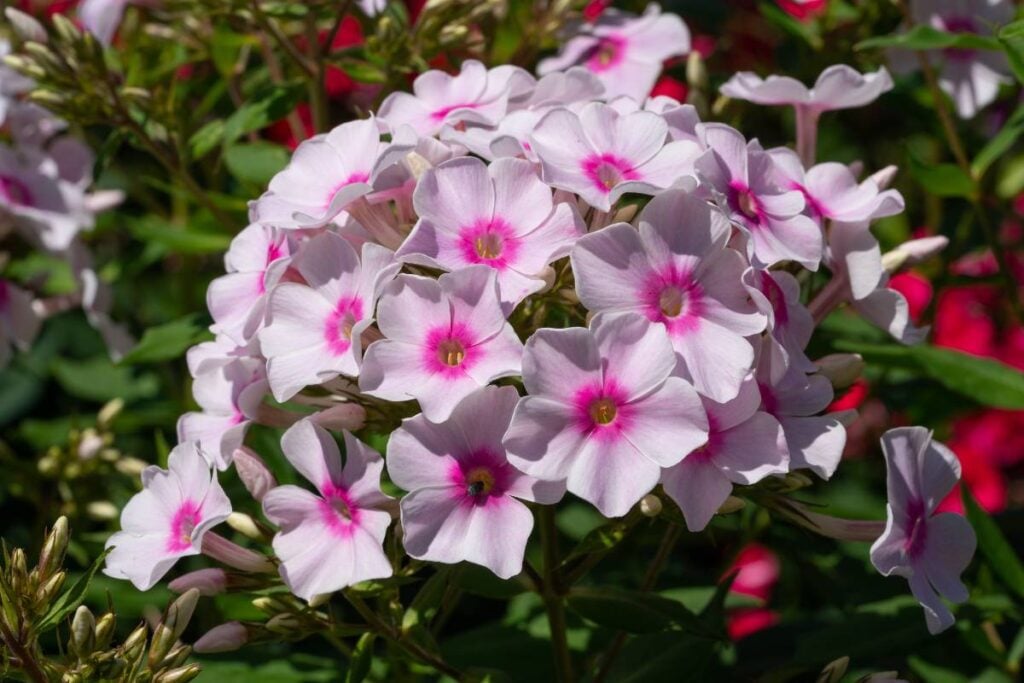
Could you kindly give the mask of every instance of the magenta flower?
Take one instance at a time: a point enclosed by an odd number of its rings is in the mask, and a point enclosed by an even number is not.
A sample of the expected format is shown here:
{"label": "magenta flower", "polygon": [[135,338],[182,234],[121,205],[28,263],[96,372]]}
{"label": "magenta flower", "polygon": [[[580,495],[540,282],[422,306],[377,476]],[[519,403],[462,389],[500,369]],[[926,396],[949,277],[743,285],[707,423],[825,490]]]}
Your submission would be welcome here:
{"label": "magenta flower", "polygon": [[518,67],[504,65],[488,70],[480,61],[468,60],[463,63],[459,74],[454,76],[438,70],[430,70],[418,76],[413,84],[413,93],[397,92],[390,94],[380,106],[378,117],[394,133],[404,126],[410,126],[419,136],[430,136],[438,134],[445,124],[472,123],[494,126],[507,112],[509,99],[521,95],[533,86],[534,78]]}
{"label": "magenta flower", "polygon": [[932,441],[930,432],[922,427],[905,427],[888,430],[881,439],[887,467],[887,519],[885,531],[871,546],[871,562],[884,576],[897,575],[908,579],[912,593],[924,609],[928,630],[935,635],[953,625],[955,618],[939,597],[943,596],[956,604],[968,600],[968,591],[959,577],[969,564],[976,548],[976,535],[965,517],[952,513],[935,514],[936,508],[961,477],[961,468],[956,456],[945,446]]}
{"label": "magenta flower", "polygon": [[251,219],[265,226],[285,229],[321,227],[332,221],[351,203],[370,192],[376,163],[385,146],[381,141],[378,122],[373,118],[342,123],[328,133],[316,136],[301,143],[295,151],[288,165],[271,179],[268,191],[250,204]]}
{"label": "magenta flower", "polygon": [[520,373],[523,346],[512,327],[506,322],[501,306],[495,270],[478,264],[444,275],[437,279],[402,274],[387,287],[379,302],[378,326],[386,338],[372,343],[365,354],[359,385],[363,393],[390,401],[418,400],[424,415],[432,422],[445,421],[459,402],[478,388],[496,379]]}
{"label": "magenta flower", "polygon": [[106,559],[104,573],[111,577],[130,580],[138,590],[148,590],[167,573],[179,558],[199,554],[204,535],[213,527],[226,520],[232,511],[230,503],[205,457],[194,443],[183,443],[174,448],[169,455],[167,471],[152,465],[142,472],[143,490],[132,498],[121,512],[121,530],[111,536],[106,545],[112,549]]}
{"label": "magenta flower", "polygon": [[179,418],[177,426],[179,442],[197,442],[202,452],[213,459],[211,463],[221,470],[225,470],[230,466],[233,454],[241,445],[251,422],[255,419],[267,389],[267,384],[262,363],[257,359],[238,359],[204,373],[195,379],[192,388],[194,398],[203,412],[187,412]]}
{"label": "magenta flower", "polygon": [[225,258],[228,273],[212,281],[207,292],[207,304],[214,321],[212,332],[226,334],[239,343],[243,343],[254,335],[262,323],[267,292],[282,275],[289,262],[290,250],[286,232],[256,224],[251,224],[233,239]]}
{"label": "magenta flower", "polygon": [[381,547],[392,516],[387,509],[393,500],[381,492],[379,482],[384,463],[379,455],[348,432],[343,433],[346,457],[343,465],[337,443],[327,431],[308,420],[301,420],[283,435],[281,443],[285,456],[295,469],[317,489],[317,494],[291,484],[269,490],[263,499],[263,508],[267,517],[281,529],[273,539],[274,552],[281,562],[280,575],[294,594],[306,600],[367,580],[385,578],[392,574],[392,566]]}
{"label": "magenta flower", "polygon": [[661,479],[664,490],[679,506],[690,531],[702,531],[731,493],[733,484],[751,485],[773,474],[784,474],[789,471],[789,454],[785,436],[778,419],[760,410],[761,398],[756,382],[751,377],[742,386],[736,397],[722,404],[703,397],[702,402],[707,415],[710,431],[707,444],[692,452],[676,465],[663,470]]}
{"label": "magenta flower", "polygon": [[631,192],[652,195],[693,173],[693,163],[700,151],[695,143],[683,140],[668,142],[668,126],[663,117],[645,110],[621,114],[613,107],[599,102],[587,104],[578,114],[566,109],[556,109],[548,113],[537,125],[531,137],[531,146],[541,161],[544,181],[555,187],[579,194],[590,205],[602,211],[609,211],[624,193]]}
{"label": "magenta flower", "polygon": [[702,133],[708,149],[694,164],[699,177],[711,190],[716,200],[733,222],[748,236],[747,249],[749,258],[759,267],[767,267],[782,261],[793,260],[811,270],[816,270],[822,255],[822,234],[817,224],[802,213],[805,207],[804,195],[799,191],[780,187],[774,180],[774,165],[771,156],[754,143],[749,144],[737,130],[723,124],[702,124]]}
{"label": "magenta flower", "polygon": [[525,548],[533,526],[533,515],[521,500],[553,505],[564,494],[564,485],[559,482],[542,482],[523,474],[508,463],[502,441],[519,398],[516,388],[488,386],[471,393],[456,406],[448,420],[439,424],[431,423],[422,415],[407,419],[390,437],[387,454],[388,473],[395,484],[410,492],[401,499],[401,516],[404,546],[409,555],[418,559],[447,563],[466,561],[485,566],[501,578],[509,578],[521,572]]}
{"label": "magenta flower", "polygon": [[529,294],[541,289],[545,284],[538,276],[547,264],[567,254],[572,244],[585,230],[577,210],[568,203],[553,204],[551,189],[538,178],[531,163],[518,159],[501,159],[488,166],[478,159],[463,157],[451,160],[422,175],[414,196],[414,204],[420,219],[396,255],[403,261],[452,270],[475,264],[485,265],[495,270],[503,304],[508,311]]}
{"label": "magenta flower", "polygon": [[745,337],[763,332],[766,320],[750,301],[740,278],[748,265],[741,254],[725,247],[732,231],[728,220],[701,200],[682,190],[668,190],[653,198],[639,217],[639,230],[621,222],[580,238],[571,256],[578,296],[587,309],[596,312],[636,312],[666,327],[680,363],[678,371],[691,380],[699,392],[720,402],[735,397],[743,380],[753,365],[755,351]]}
{"label": "magenta flower", "polygon": [[339,375],[358,376],[362,348],[361,335],[372,323],[375,303],[385,284],[391,280],[400,268],[391,251],[372,243],[363,244],[361,257],[344,239],[333,233],[325,233],[310,240],[294,259],[293,265],[306,283],[285,282],[276,286],[269,296],[265,328],[258,333],[262,352],[267,359],[267,375],[271,390],[278,401],[286,401],[307,386],[320,384]]}
{"label": "magenta flower", "polygon": [[520,400],[504,440],[510,463],[525,473],[545,481],[566,481],[569,491],[594,504],[605,516],[622,516],[657,484],[661,468],[672,466],[707,441],[708,422],[696,391],[683,379],[671,376],[677,361],[666,330],[636,313],[596,315],[589,328],[540,329],[528,340],[523,360],[523,382],[530,395]]}
{"label": "magenta flower", "polygon": [[669,58],[687,54],[690,50],[690,33],[684,22],[675,14],[662,14],[659,5],[650,4],[643,15],[639,17],[611,9],[604,10],[594,23],[580,25],[578,34],[568,40],[558,55],[542,60],[538,66],[538,73],[542,75],[555,71],[563,71],[574,65],[581,65],[593,73],[605,85],[605,96],[609,99],[624,95],[640,101],[648,96],[662,70],[662,63]]}
{"label": "magenta flower", "polygon": [[41,321],[33,309],[31,294],[7,280],[0,278],[0,368],[6,366],[10,359],[12,346],[23,351],[28,349],[40,329]]}

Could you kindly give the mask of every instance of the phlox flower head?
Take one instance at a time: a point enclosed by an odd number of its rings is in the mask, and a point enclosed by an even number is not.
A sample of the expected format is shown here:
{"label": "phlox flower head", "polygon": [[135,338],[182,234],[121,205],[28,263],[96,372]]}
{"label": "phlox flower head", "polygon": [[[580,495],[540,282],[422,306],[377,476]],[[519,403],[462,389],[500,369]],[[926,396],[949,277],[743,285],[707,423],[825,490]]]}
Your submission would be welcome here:
{"label": "phlox flower head", "polygon": [[541,162],[543,180],[554,187],[576,193],[597,210],[609,211],[624,193],[631,192],[652,195],[693,174],[693,162],[701,151],[696,143],[686,140],[668,142],[668,126],[663,117],[648,111],[638,111],[622,114],[611,105],[595,102],[584,106],[578,114],[563,108],[552,110],[538,123],[531,137],[531,145]]}
{"label": "phlox flower head", "polygon": [[31,294],[7,280],[0,279],[0,368],[6,366],[10,359],[12,346],[20,350],[26,350],[35,338],[41,326],[41,320],[33,310]]}
{"label": "phlox flower head", "polygon": [[733,75],[719,90],[730,98],[744,100],[763,105],[789,105],[795,107],[799,116],[811,115],[816,116],[822,112],[864,106],[872,102],[882,94],[892,89],[893,83],[888,71],[883,67],[872,73],[861,74],[849,66],[840,64],[829,66],[819,75],[813,87],[809,88],[792,77],[772,75],[764,79],[751,72],[740,72]]}
{"label": "phlox flower head", "polygon": [[749,299],[740,279],[748,265],[741,254],[725,247],[732,231],[729,222],[721,213],[685,190],[671,189],[656,196],[640,214],[638,229],[621,222],[580,238],[571,255],[577,293],[582,303],[593,312],[636,312],[665,327],[680,361],[680,373],[691,379],[699,392],[721,402],[733,398],[754,363],[754,348],[744,337],[763,332],[766,320]]}
{"label": "phlox flower head", "polygon": [[402,274],[386,287],[378,305],[378,327],[386,338],[372,343],[366,351],[359,380],[360,389],[366,394],[391,401],[417,400],[426,418],[434,422],[446,421],[458,402],[479,388],[498,378],[519,374],[523,346],[512,327],[507,323],[501,306],[495,269],[477,264],[445,275],[437,279]]}
{"label": "phlox flower head", "polygon": [[662,14],[659,6],[651,3],[640,17],[612,9],[605,10],[594,22],[579,25],[579,33],[565,43],[558,55],[542,60],[537,68],[540,75],[565,70],[574,65],[581,65],[591,72],[604,84],[607,98],[625,95],[640,101],[649,95],[662,69],[662,63],[669,58],[687,54],[690,50],[690,32],[684,22],[675,14]]}
{"label": "phlox flower head", "polygon": [[679,463],[664,470],[661,479],[665,492],[679,505],[689,530],[702,531],[731,493],[733,484],[751,485],[772,474],[784,474],[789,471],[788,448],[784,432],[778,420],[760,409],[761,399],[756,382],[750,377],[735,397],[722,404],[703,397],[702,402],[707,414],[710,432],[707,443],[688,455]]}
{"label": "phlox flower head", "polygon": [[695,163],[697,174],[729,217],[747,236],[748,257],[759,267],[767,267],[782,261],[796,261],[810,270],[816,270],[822,255],[823,243],[821,231],[815,222],[803,214],[805,203],[802,191],[780,187],[776,181],[773,160],[754,141],[749,144],[737,130],[723,124],[701,124],[701,134],[708,148]]}
{"label": "phlox flower head", "polygon": [[439,424],[431,423],[422,415],[407,419],[389,438],[386,467],[393,482],[409,492],[400,500],[404,548],[413,558],[448,563],[467,561],[487,567],[501,578],[509,578],[521,572],[525,548],[533,526],[533,515],[522,500],[551,504],[559,500],[564,492],[563,483],[539,481],[522,473],[508,463],[502,440],[519,397],[516,388],[487,386],[469,395],[456,406],[448,420]]}
{"label": "phlox flower head", "polygon": [[267,492],[262,500],[266,517],[280,529],[272,541],[275,554],[281,562],[280,573],[287,586],[296,596],[308,600],[317,595],[333,592],[362,581],[389,577],[393,569],[381,546],[392,517],[387,508],[392,500],[380,491],[380,478],[384,462],[379,455],[348,432],[344,432],[345,460],[343,465],[338,445],[327,431],[307,419],[296,423],[283,435],[281,445],[286,458],[299,473],[316,488],[316,494],[293,484],[277,487]]}
{"label": "phlox flower head", "polygon": [[143,490],[132,498],[121,512],[121,531],[112,535],[106,545],[111,549],[103,572],[111,577],[130,580],[139,590],[148,590],[167,573],[179,558],[199,554],[203,536],[208,530],[226,520],[231,513],[231,505],[208,462],[195,443],[183,443],[174,448],[169,456],[167,470],[152,465],[142,472]]}
{"label": "phlox flower head", "polygon": [[267,361],[267,375],[270,387],[277,401],[287,400],[307,386],[320,384],[341,374],[354,377],[359,375],[363,332],[372,324],[375,304],[385,284],[393,278],[400,267],[390,250],[370,242],[364,243],[359,254],[344,238],[328,231],[306,242],[292,264],[304,282],[284,282],[277,285],[269,295],[264,329],[259,334],[261,350]]}
{"label": "phlox flower head", "polygon": [[541,289],[545,284],[538,276],[547,264],[567,254],[574,240],[584,232],[582,220],[571,203],[553,203],[551,189],[537,177],[532,164],[522,159],[500,159],[489,166],[471,156],[451,160],[424,174],[415,191],[414,204],[420,219],[396,255],[403,261],[454,270],[477,263],[495,269],[503,305],[509,310],[527,295]]}
{"label": "phlox flower head", "polygon": [[886,462],[888,499],[886,529],[871,547],[871,562],[884,576],[897,575],[908,579],[911,591],[924,608],[928,630],[937,634],[954,624],[954,617],[939,595],[958,603],[968,600],[968,591],[959,577],[969,564],[976,547],[976,535],[965,517],[952,513],[936,513],[936,508],[960,478],[960,465],[955,455],[943,445],[932,441],[930,432],[921,426],[890,429],[881,439]]}
{"label": "phlox flower head", "polygon": [[568,490],[595,505],[605,516],[622,516],[658,483],[661,468],[674,465],[707,440],[708,422],[697,393],[688,382],[672,375],[677,360],[665,328],[636,313],[596,315],[589,328],[540,329],[528,340],[523,360],[523,380],[529,395],[519,401],[504,441],[510,463],[527,474],[546,481],[566,481]]}

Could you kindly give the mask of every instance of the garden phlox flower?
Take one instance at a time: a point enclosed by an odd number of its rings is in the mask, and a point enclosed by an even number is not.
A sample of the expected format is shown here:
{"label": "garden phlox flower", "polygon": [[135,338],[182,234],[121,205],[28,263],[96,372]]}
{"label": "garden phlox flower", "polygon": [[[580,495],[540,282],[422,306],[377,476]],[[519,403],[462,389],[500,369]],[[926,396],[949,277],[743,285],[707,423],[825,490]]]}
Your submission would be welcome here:
{"label": "garden phlox flower", "polygon": [[128,502],[121,514],[121,530],[110,537],[106,545],[110,550],[104,571],[108,576],[129,580],[140,590],[148,590],[167,573],[179,558],[199,554],[204,535],[213,527],[226,520],[232,511],[230,502],[217,480],[216,474],[195,443],[182,443],[171,450],[167,470],[152,465],[142,472],[143,489]]}
{"label": "garden phlox flower", "polygon": [[776,182],[772,158],[754,142],[748,143],[738,131],[724,124],[701,124],[700,132],[708,148],[694,163],[699,178],[711,191],[713,196],[734,223],[748,236],[747,255],[757,267],[767,267],[782,261],[793,260],[810,270],[817,270],[822,254],[823,244],[821,231],[817,224],[802,213],[805,207],[804,195],[800,191],[782,187]]}
{"label": "garden phlox flower", "polygon": [[41,323],[40,319],[33,309],[31,294],[7,280],[0,278],[0,368],[6,366],[10,359],[12,346],[20,350],[27,350],[38,333]]}
{"label": "garden phlox flower", "polygon": [[442,275],[437,279],[402,274],[386,287],[378,306],[378,327],[385,338],[374,342],[366,350],[358,386],[366,394],[391,401],[418,400],[424,415],[433,422],[445,421],[459,401],[477,389],[498,378],[519,374],[523,346],[512,327],[506,321],[500,302],[495,270],[487,266],[475,265]]}
{"label": "garden phlox flower", "polygon": [[596,315],[589,328],[540,329],[528,340],[523,360],[523,380],[529,395],[520,400],[504,440],[510,463],[530,476],[549,481],[566,481],[568,490],[595,505],[605,516],[622,516],[658,483],[661,467],[670,467],[707,441],[708,423],[697,393],[688,382],[672,375],[677,360],[665,328],[636,313]]}
{"label": "garden phlox flower", "polygon": [[555,71],[565,70],[574,65],[582,65],[597,76],[605,87],[605,94],[610,99],[624,94],[640,102],[649,95],[662,69],[662,63],[669,58],[687,54],[690,50],[690,32],[681,18],[674,14],[662,14],[659,5],[650,4],[642,16],[637,16],[612,9],[604,10],[594,23],[583,23],[578,26],[578,33],[567,41],[556,56],[541,60],[536,71],[542,75]]}
{"label": "garden phlox flower", "polygon": [[871,547],[871,562],[885,576],[895,575],[907,578],[912,593],[924,608],[928,629],[933,634],[943,631],[954,623],[954,616],[942,601],[940,595],[956,603],[967,601],[968,591],[959,578],[970,562],[976,547],[976,534],[965,518],[955,513],[936,513],[936,509],[960,478],[961,470],[956,456],[943,445],[932,441],[930,432],[922,427],[902,427],[889,430],[881,439],[886,461],[888,502],[886,529]]}
{"label": "garden phlox flower", "polygon": [[392,566],[381,547],[392,515],[387,509],[393,500],[380,491],[380,478],[384,462],[379,455],[348,432],[344,432],[345,461],[343,466],[337,443],[327,431],[308,420],[300,420],[283,435],[281,443],[284,454],[293,467],[318,490],[316,494],[295,485],[278,486],[265,493],[262,506],[268,519],[280,528],[272,543],[276,555],[281,562],[280,575],[293,593],[306,600],[367,580],[384,578],[392,575]]}
{"label": "garden phlox flower", "polygon": [[567,254],[572,244],[584,231],[583,221],[571,203],[553,203],[551,189],[540,180],[530,162],[519,159],[500,159],[488,165],[471,156],[451,160],[424,174],[415,190],[414,203],[419,219],[412,232],[396,254],[402,261],[451,270],[474,264],[483,264],[495,270],[503,304],[509,310],[526,296],[541,289],[545,283],[538,277],[547,264]]}
{"label": "garden phlox flower", "polygon": [[818,77],[813,87],[809,88],[792,77],[772,75],[764,79],[751,72],[737,72],[719,90],[730,98],[744,100],[763,105],[788,105],[797,108],[797,116],[814,115],[827,111],[865,106],[893,87],[893,82],[887,70],[883,67],[872,73],[862,74],[848,65],[838,64],[827,67]]}
{"label": "garden phlox flower", "polygon": [[319,384],[341,374],[358,377],[362,346],[361,334],[372,324],[375,303],[385,284],[393,278],[400,267],[390,250],[367,241],[362,247],[361,255],[343,238],[329,232],[317,236],[305,244],[293,261],[293,267],[305,282],[281,282],[271,292],[268,299],[265,326],[259,333],[260,347],[267,360],[267,374],[270,387],[276,399],[283,402],[307,386]]}
{"label": "garden phlox flower", "polygon": [[576,193],[592,206],[602,211],[609,211],[624,193],[631,192],[652,195],[693,174],[693,162],[702,151],[696,143],[688,140],[668,141],[668,125],[662,117],[652,112],[638,111],[621,114],[611,105],[595,102],[583,107],[578,114],[566,108],[555,109],[544,116],[531,134],[531,145],[541,162],[544,181],[557,188]]}
{"label": "garden phlox flower", "polygon": [[571,254],[577,292],[583,305],[593,312],[635,311],[664,326],[680,359],[680,370],[702,394],[721,402],[733,398],[754,363],[754,349],[745,337],[763,332],[766,320],[749,299],[741,279],[747,264],[742,255],[726,246],[732,230],[729,222],[721,213],[685,190],[671,189],[652,198],[639,217],[639,230],[622,222],[581,237]]}
{"label": "garden phlox flower", "polygon": [[788,449],[784,433],[778,419],[761,410],[761,397],[756,382],[751,375],[734,398],[722,404],[702,397],[703,406],[707,414],[710,431],[707,444],[687,455],[681,462],[664,470],[661,479],[665,492],[679,505],[689,530],[702,531],[731,493],[733,484],[751,485],[772,474],[784,474],[789,471]]}
{"label": "garden phlox flower", "polygon": [[509,578],[521,572],[525,548],[533,526],[533,514],[521,500],[550,504],[557,502],[564,493],[564,483],[537,480],[524,474],[508,463],[502,441],[519,397],[516,388],[487,386],[476,391],[459,402],[446,422],[433,424],[421,415],[404,420],[401,427],[391,434],[387,452],[387,469],[393,483],[409,492],[400,500],[404,547],[413,558],[448,563],[467,561],[485,566],[501,578]]}

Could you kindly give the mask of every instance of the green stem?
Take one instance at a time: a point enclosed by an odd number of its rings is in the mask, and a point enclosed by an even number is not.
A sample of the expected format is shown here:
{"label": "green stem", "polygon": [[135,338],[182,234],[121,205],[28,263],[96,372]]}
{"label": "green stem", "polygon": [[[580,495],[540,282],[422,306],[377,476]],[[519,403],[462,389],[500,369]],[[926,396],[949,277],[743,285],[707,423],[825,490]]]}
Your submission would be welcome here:
{"label": "green stem", "polygon": [[324,59],[327,46],[320,47],[315,16],[310,12],[306,18],[305,28],[307,47],[307,56],[314,69],[307,82],[314,132],[319,133],[326,131],[329,125],[329,120],[326,86],[326,68]]}
{"label": "green stem", "polygon": [[568,645],[565,609],[563,598],[564,590],[560,579],[558,542],[553,506],[544,506],[539,509],[539,524],[544,562],[544,576],[542,597],[544,601],[551,633],[551,640],[557,675],[557,680],[561,683],[573,682],[572,660]]}
{"label": "green stem", "polygon": [[18,665],[34,683],[47,683],[49,679],[37,663],[27,647],[16,637],[2,620],[0,620],[0,637],[10,652],[18,660]]}
{"label": "green stem", "polygon": [[253,0],[251,6],[254,18],[259,26],[265,30],[304,74],[308,78],[316,77],[316,69],[298,49],[290,39],[282,33],[279,27],[270,18],[265,15],[259,5],[259,0]]}

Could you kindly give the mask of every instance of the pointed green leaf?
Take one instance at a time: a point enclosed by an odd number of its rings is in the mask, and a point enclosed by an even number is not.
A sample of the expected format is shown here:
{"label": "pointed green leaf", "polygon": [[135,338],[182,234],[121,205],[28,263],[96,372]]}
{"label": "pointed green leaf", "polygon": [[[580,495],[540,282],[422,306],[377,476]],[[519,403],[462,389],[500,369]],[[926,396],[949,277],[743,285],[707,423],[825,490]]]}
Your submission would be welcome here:
{"label": "pointed green leaf", "polygon": [[978,548],[991,568],[1011,590],[1024,598],[1024,566],[994,520],[979,506],[966,486],[962,486],[962,495],[967,518],[974,529],[978,540]]}

